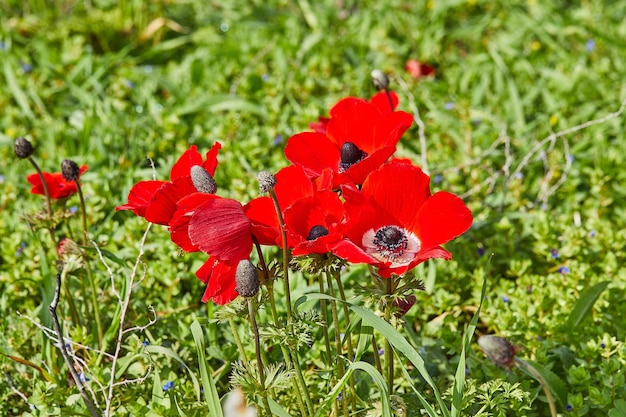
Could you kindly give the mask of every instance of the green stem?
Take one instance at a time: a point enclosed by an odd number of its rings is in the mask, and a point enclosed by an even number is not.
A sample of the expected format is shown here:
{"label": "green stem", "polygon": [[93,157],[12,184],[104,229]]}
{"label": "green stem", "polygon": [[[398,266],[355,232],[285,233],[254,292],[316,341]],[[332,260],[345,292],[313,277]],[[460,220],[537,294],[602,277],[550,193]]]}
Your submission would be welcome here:
{"label": "green stem", "polygon": [[261,397],[267,416],[271,417],[272,414],[267,395],[265,384],[265,376],[263,362],[261,356],[260,338],[257,324],[255,316],[255,310],[252,298],[248,298],[247,301],[249,313],[250,323],[253,330],[254,336],[255,349],[258,373],[259,375],[259,382],[261,389]]}
{"label": "green stem", "polygon": [[233,336],[233,337],[240,353],[241,359],[243,364],[245,368],[249,370],[251,369],[248,361],[246,357],[246,353],[238,333],[238,331],[233,318],[229,315],[228,320]]}
{"label": "green stem", "polygon": [[[343,352],[340,332],[339,331],[339,322],[337,306],[335,301],[331,299],[330,302],[334,328],[335,344],[337,359],[337,371],[338,379],[342,379],[344,375],[344,368],[345,366],[343,356]],[[335,295],[330,274],[327,270],[326,272],[327,283],[329,295],[335,299]],[[344,417],[348,417],[347,401],[344,389],[342,389],[341,393]]]}
{"label": "green stem", "polygon": [[[336,270],[333,274],[335,278],[340,296],[340,299],[343,301],[342,305],[344,313],[345,319],[345,325],[348,330],[350,327],[350,315],[346,297],[344,289],[341,280],[340,271]],[[350,389],[352,394],[351,399],[352,410],[356,410],[356,386],[354,372],[350,377]],[[350,334],[347,337],[347,344],[348,356],[353,362],[355,356]]]}
{"label": "green stem", "polygon": [[557,413],[554,398],[546,381],[536,369],[531,365],[524,361],[515,358],[515,364],[518,366],[523,368],[531,374],[541,385],[546,396],[547,401],[550,409],[551,417],[557,417]]}
{"label": "green stem", "polygon": [[379,350],[377,342],[374,334],[372,334],[372,347],[374,354],[374,358],[376,367],[378,371],[381,375],[383,375],[382,364],[380,358]]}
{"label": "green stem", "polygon": [[[84,258],[89,282],[91,287],[91,300],[93,308],[94,317],[96,322],[96,327],[99,349],[102,349],[103,336],[103,332],[98,301],[98,290],[90,266],[90,264],[86,256]],[[78,179],[74,180],[77,187],[80,203],[82,222],[82,227],[83,231],[82,236],[82,242],[84,247],[86,247],[88,238],[87,221],[86,208],[83,193]]]}
{"label": "green stem", "polygon": [[[385,360],[387,367],[387,380],[389,395],[391,396],[393,392],[394,366],[394,359],[392,347],[388,339],[385,337]],[[387,298],[385,308],[385,319],[389,324],[391,320],[392,306],[391,297],[388,297]],[[388,296],[393,295],[393,282],[391,277],[386,280],[386,288]]]}
{"label": "green stem", "polygon": [[[332,359],[330,351],[330,339],[328,329],[328,314],[327,309],[326,300],[322,299],[320,301],[320,305],[322,316],[322,322],[326,352],[327,365],[330,366],[332,365]],[[320,293],[324,294],[324,281],[322,275],[319,275],[318,278]]]}
{"label": "green stem", "polygon": [[[288,331],[292,338],[295,334],[293,319],[293,313],[291,303],[291,299],[289,279],[289,253],[286,229],[284,221],[277,196],[273,188],[269,193],[274,205],[278,220],[282,240],[284,285],[285,289],[286,305],[288,318],[287,319]],[[313,415],[313,407],[309,392],[305,383],[297,356],[297,346],[292,353],[294,359],[292,363],[295,370],[297,379],[304,394],[304,400],[309,413]]]}

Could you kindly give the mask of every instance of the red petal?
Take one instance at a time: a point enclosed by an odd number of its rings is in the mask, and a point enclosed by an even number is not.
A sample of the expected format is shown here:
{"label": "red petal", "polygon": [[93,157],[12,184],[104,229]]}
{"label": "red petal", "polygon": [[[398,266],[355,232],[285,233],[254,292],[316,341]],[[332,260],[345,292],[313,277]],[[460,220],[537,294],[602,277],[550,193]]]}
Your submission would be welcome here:
{"label": "red petal", "polygon": [[165,182],[156,180],[149,181],[141,181],[135,184],[131,189],[128,196],[128,204],[117,206],[115,210],[132,210],[137,215],[141,217],[145,217],[146,210],[150,203],[155,193]]}
{"label": "red petal", "polygon": [[423,251],[428,250],[445,243],[464,233],[471,226],[473,218],[471,212],[460,198],[448,192],[438,192],[431,196],[418,213],[417,226],[417,234],[421,241]]}
{"label": "red petal", "polygon": [[313,178],[319,176],[325,168],[329,168],[337,172],[340,160],[340,155],[339,148],[329,140],[326,136],[316,132],[303,132],[290,137],[285,148],[284,153],[286,158],[295,165],[301,166],[305,171],[308,176]]}
{"label": "red petal", "polygon": [[227,263],[211,258],[196,272],[196,276],[207,285],[207,287],[202,298],[202,302],[206,302],[210,299],[217,304],[223,305],[235,299],[238,295],[235,289],[236,283],[235,277],[236,267],[231,266]]}
{"label": "red petal", "polygon": [[251,229],[250,221],[244,213],[243,207],[238,201],[224,198],[215,198],[204,203],[196,209],[189,222],[189,235],[193,244],[197,245],[199,249],[223,261],[237,262],[248,257],[252,248]]}
{"label": "red petal", "polygon": [[[370,103],[376,107],[383,114],[388,114],[392,112],[390,102],[386,92],[384,91],[380,91],[370,98]],[[392,100],[393,106],[394,111],[397,107],[399,102],[398,97],[396,93],[390,90],[390,95]]]}
{"label": "red petal", "polygon": [[347,240],[343,240],[335,245],[332,249],[332,253],[341,258],[351,263],[360,263],[375,264],[380,263],[376,259],[370,256],[361,249],[361,248],[351,241]]}
{"label": "red petal", "polygon": [[200,154],[197,149],[197,145],[191,145],[190,149],[184,152],[181,156],[173,166],[170,173],[170,180],[173,181],[177,178],[187,176],[189,176],[191,167],[195,165],[202,165],[202,158]]}
{"label": "red petal", "polygon": [[311,180],[306,174],[302,167],[293,165],[281,169],[276,175],[277,185],[276,183],[275,190],[281,211],[283,212],[298,199],[314,195],[314,189]]}
{"label": "red petal", "polygon": [[203,168],[212,176],[214,176],[218,164],[217,157],[218,153],[221,148],[221,144],[219,142],[215,142],[211,149],[206,153],[206,159],[204,163],[202,163]]}
{"label": "red petal", "polygon": [[344,173],[335,176],[335,187],[345,183],[350,182],[357,184],[362,184],[370,173],[380,167],[395,151],[395,146],[390,146],[386,147],[382,147],[362,160],[354,164]]}
{"label": "red petal", "polygon": [[189,176],[176,178],[173,182],[165,183],[156,191],[152,200],[145,213],[145,219],[150,222],[163,225],[169,224],[176,210],[176,203],[184,197],[197,192]]}
{"label": "red petal", "polygon": [[430,195],[429,184],[430,178],[418,167],[403,163],[394,162],[385,165],[370,174],[363,184],[362,190],[363,194],[371,198],[397,221],[398,225],[413,231],[417,231],[417,220],[419,211]]}
{"label": "red petal", "polygon": [[244,211],[251,223],[251,232],[261,245],[275,245],[282,246],[282,242],[277,215],[272,200],[268,197],[264,196],[252,200],[244,206]]}
{"label": "red petal", "polygon": [[183,250],[189,252],[194,252],[200,249],[191,242],[189,235],[189,222],[196,209],[208,200],[214,199],[219,197],[211,194],[203,193],[194,193],[180,200],[177,205],[177,210],[173,215],[169,224],[170,236],[171,240]]}

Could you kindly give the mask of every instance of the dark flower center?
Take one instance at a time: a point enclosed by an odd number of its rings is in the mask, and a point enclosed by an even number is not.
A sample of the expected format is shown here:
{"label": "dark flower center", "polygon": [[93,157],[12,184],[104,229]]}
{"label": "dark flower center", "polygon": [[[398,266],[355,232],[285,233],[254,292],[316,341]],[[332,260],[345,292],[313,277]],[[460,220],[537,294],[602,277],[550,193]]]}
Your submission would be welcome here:
{"label": "dark flower center", "polygon": [[391,259],[402,256],[407,248],[408,246],[408,238],[402,230],[395,226],[387,226],[378,230],[375,235],[374,243],[378,248],[380,252],[386,254]]}
{"label": "dark flower center", "polygon": [[312,227],[306,239],[308,241],[314,240],[323,236],[329,235],[329,231],[325,227],[320,225],[317,225]]}
{"label": "dark flower center", "polygon": [[348,170],[352,165],[360,161],[366,157],[367,153],[358,148],[354,143],[350,142],[346,142],[341,146],[340,156],[339,171],[344,172]]}

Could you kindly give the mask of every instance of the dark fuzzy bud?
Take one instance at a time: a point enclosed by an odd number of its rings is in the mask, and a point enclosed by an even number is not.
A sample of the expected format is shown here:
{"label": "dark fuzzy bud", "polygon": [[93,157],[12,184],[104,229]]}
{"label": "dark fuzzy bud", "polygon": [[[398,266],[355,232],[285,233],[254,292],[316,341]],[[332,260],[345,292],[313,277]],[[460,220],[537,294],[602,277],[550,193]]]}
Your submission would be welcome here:
{"label": "dark fuzzy bud", "polygon": [[515,347],[507,340],[498,336],[488,335],[483,335],[478,340],[479,345],[484,354],[498,366],[509,368],[514,364],[516,352]]}
{"label": "dark fuzzy bud", "polygon": [[395,309],[394,315],[399,318],[405,315],[411,308],[415,304],[417,300],[416,296],[413,294],[409,294],[408,296],[402,299],[398,299],[394,300],[393,305]]}
{"label": "dark fuzzy bud", "polygon": [[74,181],[79,179],[80,173],[80,169],[78,165],[74,161],[65,159],[61,165],[61,171],[63,176],[65,180],[70,181]]}
{"label": "dark fuzzy bud", "polygon": [[217,190],[217,185],[213,177],[202,167],[198,165],[195,165],[191,167],[190,173],[193,184],[198,192],[213,194],[215,194]]}
{"label": "dark fuzzy bud", "polygon": [[29,158],[34,153],[34,149],[30,141],[23,137],[19,137],[15,139],[14,146],[14,150],[17,157],[23,159]]}
{"label": "dark fuzzy bud", "polygon": [[376,69],[371,72],[371,75],[372,81],[375,87],[379,90],[387,90],[389,87],[389,79],[387,75],[383,72],[380,70]]}
{"label": "dark fuzzy bud", "polygon": [[259,183],[259,189],[260,193],[266,193],[270,191],[275,187],[276,183],[276,177],[271,173],[267,171],[262,171],[257,174],[257,179]]}
{"label": "dark fuzzy bud", "polygon": [[235,289],[240,296],[248,298],[253,297],[258,293],[260,285],[256,267],[248,260],[243,260],[239,262],[236,271],[236,285]]}

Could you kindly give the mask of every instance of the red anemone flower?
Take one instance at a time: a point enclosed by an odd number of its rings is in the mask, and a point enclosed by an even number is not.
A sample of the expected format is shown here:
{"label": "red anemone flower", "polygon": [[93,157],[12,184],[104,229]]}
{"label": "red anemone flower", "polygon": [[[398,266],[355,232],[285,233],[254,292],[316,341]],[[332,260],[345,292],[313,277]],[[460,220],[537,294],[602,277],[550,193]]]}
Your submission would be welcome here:
{"label": "red anemone flower", "polygon": [[406,62],[405,66],[405,70],[416,80],[420,78],[426,77],[435,76],[435,69],[431,66],[427,64],[418,61],[414,59],[411,59]]}
{"label": "red anemone flower", "polygon": [[351,185],[342,187],[346,217],[345,233],[348,238],[335,246],[333,252],[338,256],[354,263],[367,263],[378,267],[379,276],[389,278],[391,274],[402,275],[412,268],[430,258],[451,259],[451,254],[440,246],[463,233],[472,225],[472,215],[461,199],[450,193],[441,191],[431,195],[429,185],[430,178],[417,167],[402,161],[392,161],[370,174],[360,190]]}
{"label": "red anemone flower", "polygon": [[392,111],[397,101],[395,94],[391,92],[392,104],[386,96],[379,93],[373,97],[371,102],[361,99],[350,97],[341,100],[331,109],[325,135],[318,131],[295,134],[288,141],[284,151],[287,159],[297,166],[301,166],[310,177],[314,178],[320,175],[325,168],[334,171],[334,186],[347,183],[362,184],[368,174],[381,165],[395,152],[397,142],[413,122],[413,117],[408,113],[401,111]]}
{"label": "red anemone flower", "polygon": [[[43,176],[49,192],[52,199],[60,199],[68,197],[74,194],[78,191],[75,181],[67,181],[63,176],[61,172],[51,173],[43,172]],[[40,177],[37,173],[27,175],[27,181],[32,185],[31,192],[33,194],[45,195],[44,187]],[[82,175],[88,168],[85,164],[80,167],[80,174]]]}
{"label": "red anemone flower", "polygon": [[153,223],[164,225],[168,225],[176,210],[176,203],[184,197],[197,191],[191,179],[191,168],[196,165],[201,166],[209,175],[213,176],[217,166],[217,154],[222,145],[217,141],[207,153],[204,161],[196,146],[192,145],[178,160],[171,169],[170,176],[170,181],[151,180],[147,181],[141,181],[134,185],[129,192],[127,204],[116,207],[116,210],[132,210],[136,215],[140,216]]}
{"label": "red anemone flower", "polygon": [[338,195],[331,191],[320,191],[309,197],[302,198],[296,201],[284,211],[284,219],[288,235],[289,246],[293,248],[292,254],[295,256],[313,254],[311,253],[322,254],[330,252],[334,245],[343,239],[342,222],[344,215],[343,205]]}

